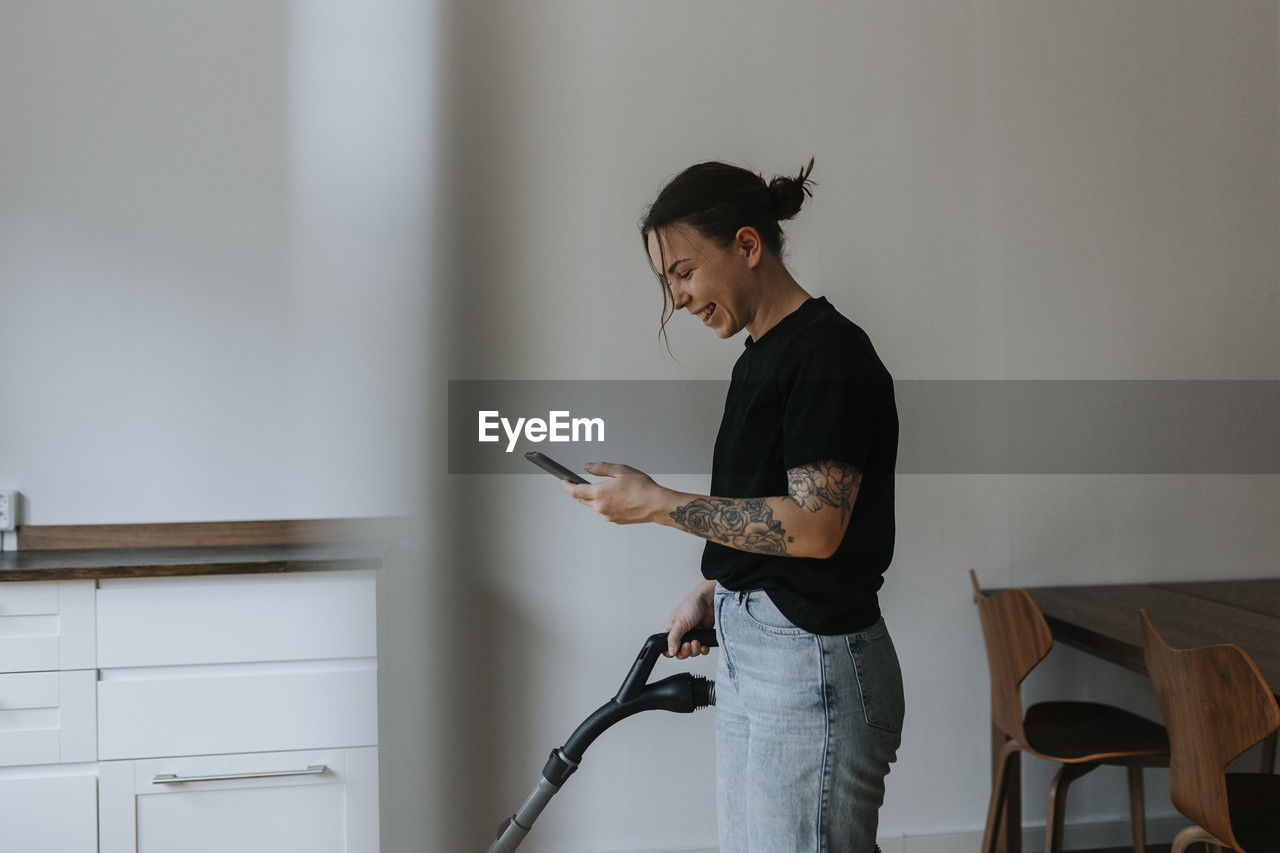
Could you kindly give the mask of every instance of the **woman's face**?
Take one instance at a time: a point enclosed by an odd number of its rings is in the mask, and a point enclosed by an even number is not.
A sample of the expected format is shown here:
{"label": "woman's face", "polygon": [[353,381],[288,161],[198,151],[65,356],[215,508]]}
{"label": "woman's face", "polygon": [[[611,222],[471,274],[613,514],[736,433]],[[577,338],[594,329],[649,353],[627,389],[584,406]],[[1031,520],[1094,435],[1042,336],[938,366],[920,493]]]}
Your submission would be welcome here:
{"label": "woman's face", "polygon": [[677,223],[648,232],[647,238],[648,250],[653,269],[665,280],[672,295],[675,310],[685,309],[723,339],[731,337],[744,328],[754,317],[755,307],[753,270],[759,262],[761,248],[758,236],[753,228],[742,228],[731,243],[723,248],[718,247],[691,226]]}

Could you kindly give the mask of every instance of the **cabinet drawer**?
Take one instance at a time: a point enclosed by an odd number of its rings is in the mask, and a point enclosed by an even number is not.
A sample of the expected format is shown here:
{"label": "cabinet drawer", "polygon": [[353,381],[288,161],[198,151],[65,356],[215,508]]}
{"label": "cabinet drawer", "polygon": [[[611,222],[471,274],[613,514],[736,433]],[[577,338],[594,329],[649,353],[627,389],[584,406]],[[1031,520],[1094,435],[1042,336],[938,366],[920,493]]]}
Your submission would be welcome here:
{"label": "cabinet drawer", "polygon": [[95,673],[90,671],[0,674],[0,766],[90,762],[96,759],[94,719],[94,701]]}
{"label": "cabinet drawer", "polygon": [[97,591],[98,664],[99,668],[376,657],[375,577],[373,571],[268,575],[102,580]]}
{"label": "cabinet drawer", "polygon": [[95,666],[94,645],[94,581],[49,581],[37,582],[0,583],[0,673],[45,671],[64,669],[90,669]]}
{"label": "cabinet drawer", "polygon": [[102,671],[98,687],[98,735],[100,760],[371,745],[377,744],[376,663],[370,660],[284,664],[259,664]]}
{"label": "cabinet drawer", "polygon": [[374,853],[378,852],[377,756],[374,748],[365,748],[104,762],[100,766],[101,853],[226,853],[280,853],[285,850],[312,853]]}

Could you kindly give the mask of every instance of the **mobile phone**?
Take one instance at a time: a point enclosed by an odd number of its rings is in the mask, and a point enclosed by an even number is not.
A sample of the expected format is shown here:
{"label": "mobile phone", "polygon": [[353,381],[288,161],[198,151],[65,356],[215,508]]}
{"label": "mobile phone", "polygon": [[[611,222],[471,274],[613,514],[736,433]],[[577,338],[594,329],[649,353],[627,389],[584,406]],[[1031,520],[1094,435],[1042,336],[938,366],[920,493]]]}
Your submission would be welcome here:
{"label": "mobile phone", "polygon": [[540,452],[532,451],[524,454],[526,459],[559,479],[566,480],[574,484],[589,484],[589,482],[574,472]]}

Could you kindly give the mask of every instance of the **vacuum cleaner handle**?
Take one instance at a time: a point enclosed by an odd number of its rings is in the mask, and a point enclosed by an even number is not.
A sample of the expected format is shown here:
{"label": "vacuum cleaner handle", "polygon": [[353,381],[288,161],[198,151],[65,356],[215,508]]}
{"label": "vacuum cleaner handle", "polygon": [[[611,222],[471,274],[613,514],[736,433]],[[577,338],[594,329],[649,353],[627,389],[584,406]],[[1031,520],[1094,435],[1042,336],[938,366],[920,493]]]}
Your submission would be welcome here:
{"label": "vacuum cleaner handle", "polygon": [[[698,628],[690,631],[682,637],[681,644],[695,640],[708,647],[716,647],[718,643],[715,628]],[[660,643],[659,654],[667,645],[668,633],[658,633],[650,636],[646,642],[646,646],[657,639]]]}
{"label": "vacuum cleaner handle", "polygon": [[[658,658],[667,647],[668,633],[657,633],[650,636],[645,642],[637,658],[618,692],[614,698],[616,702],[625,702],[635,697],[644,687]],[[696,641],[707,647],[714,647],[718,645],[714,628],[699,628],[686,633],[680,643]]]}

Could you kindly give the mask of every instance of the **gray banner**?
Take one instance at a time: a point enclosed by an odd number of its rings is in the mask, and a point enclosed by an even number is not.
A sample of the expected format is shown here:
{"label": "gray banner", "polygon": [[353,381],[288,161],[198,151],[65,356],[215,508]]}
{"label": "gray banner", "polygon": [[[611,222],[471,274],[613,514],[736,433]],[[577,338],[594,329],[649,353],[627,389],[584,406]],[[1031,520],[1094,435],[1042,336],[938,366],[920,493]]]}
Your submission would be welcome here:
{"label": "gray banner", "polygon": [[[909,380],[894,382],[901,431],[897,472],[906,474],[1280,474],[1280,380]],[[601,460],[628,464],[654,475],[709,474],[713,449],[729,382],[725,381],[631,380],[455,380],[449,382],[449,472],[460,474],[539,473],[522,455],[536,449],[578,471],[586,461]]]}

